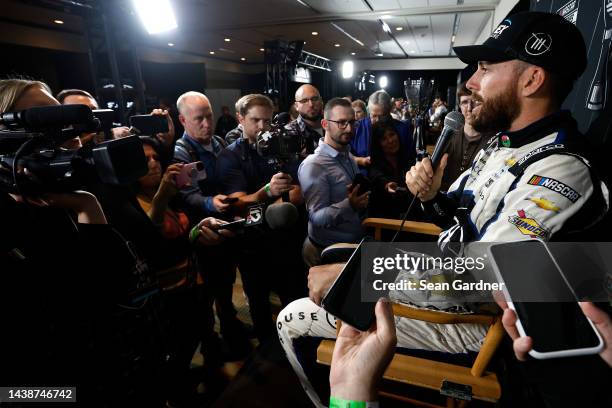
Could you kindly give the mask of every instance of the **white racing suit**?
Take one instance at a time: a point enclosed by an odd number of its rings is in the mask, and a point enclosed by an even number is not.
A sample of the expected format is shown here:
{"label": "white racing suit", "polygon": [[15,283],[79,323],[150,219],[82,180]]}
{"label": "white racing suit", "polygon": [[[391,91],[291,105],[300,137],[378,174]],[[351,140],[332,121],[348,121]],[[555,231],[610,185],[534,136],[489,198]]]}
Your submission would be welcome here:
{"label": "white racing suit", "polygon": [[[435,223],[446,229],[440,235],[439,244],[442,249],[450,242],[494,241],[503,242],[537,238],[545,240],[567,236],[573,231],[580,231],[600,220],[607,211],[608,192],[604,184],[595,177],[586,160],[573,152],[580,137],[569,112],[562,111],[545,118],[517,132],[498,133],[477,155],[471,167],[456,180],[446,194],[439,193],[436,198],[422,205]],[[336,338],[335,318],[306,298],[294,301],[281,311],[277,320],[277,331],[288,358],[307,393],[316,406],[324,406],[308,379],[294,347],[294,339],[305,336],[327,338]],[[478,351],[486,333],[486,327],[474,324],[462,324],[444,325],[396,317],[398,347],[456,353]]]}

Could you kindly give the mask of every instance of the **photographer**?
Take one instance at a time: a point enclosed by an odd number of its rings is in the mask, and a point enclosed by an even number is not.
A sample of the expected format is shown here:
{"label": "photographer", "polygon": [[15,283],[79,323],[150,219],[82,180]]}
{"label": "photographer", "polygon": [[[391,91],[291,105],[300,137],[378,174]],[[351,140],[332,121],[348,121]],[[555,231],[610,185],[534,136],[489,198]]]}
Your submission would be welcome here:
{"label": "photographer", "polygon": [[[217,172],[220,178],[220,192],[239,199],[234,206],[235,211],[241,213],[250,205],[258,203],[270,203],[277,200],[284,193],[288,193],[290,201],[297,206],[302,202],[300,186],[296,184],[297,178],[294,169],[292,175],[278,171],[276,165],[260,155],[256,148],[258,134],[268,129],[272,119],[273,103],[267,96],[256,94],[251,94],[242,97],[237,103],[240,124],[243,128],[243,138],[238,139],[220,154],[217,163]],[[269,293],[271,288],[275,287],[284,305],[305,291],[305,276],[299,254],[300,243],[293,231],[273,231],[262,229],[247,233],[243,236],[238,256],[239,260],[239,267],[247,295],[257,337],[262,342],[273,336],[275,332],[271,316]],[[270,248],[281,249],[270,253]]]}
{"label": "photographer", "polygon": [[[230,208],[226,195],[219,193],[219,173],[217,169],[217,163],[225,146],[224,139],[214,134],[214,116],[210,102],[206,96],[198,92],[191,91],[183,94],[177,99],[177,108],[179,112],[179,121],[185,130],[183,136],[175,143],[174,161],[185,165],[195,162],[202,162],[206,175],[179,188],[179,194],[184,208],[193,226],[206,216],[229,217],[227,213]],[[227,243],[214,248],[199,247],[196,252],[198,268],[204,282],[202,286],[203,339],[207,362],[221,363],[221,344],[214,330],[213,302],[215,303],[221,326],[221,331],[224,339],[236,357],[244,357],[250,350],[250,345],[246,337],[242,323],[235,317],[237,313],[232,302],[232,289],[235,278],[236,263],[231,254],[231,244]]]}

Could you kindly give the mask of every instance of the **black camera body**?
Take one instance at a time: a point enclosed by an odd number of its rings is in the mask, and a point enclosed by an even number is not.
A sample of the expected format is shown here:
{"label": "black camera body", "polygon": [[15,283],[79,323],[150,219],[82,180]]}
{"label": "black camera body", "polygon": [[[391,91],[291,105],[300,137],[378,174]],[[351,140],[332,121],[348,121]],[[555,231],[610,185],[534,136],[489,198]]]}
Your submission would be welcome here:
{"label": "black camera body", "polygon": [[82,188],[89,181],[96,180],[113,184],[127,184],[135,181],[147,173],[148,169],[141,142],[137,136],[103,142],[93,147],[86,147],[79,149],[68,149],[61,147],[62,143],[78,135],[81,130],[101,131],[100,121],[94,117],[91,110],[83,105],[68,105],[33,108],[15,113],[3,113],[0,118],[0,122],[6,129],[0,131],[0,191],[24,195],[35,195],[51,192],[68,192]]}
{"label": "black camera body", "polygon": [[285,122],[277,119],[273,121],[269,131],[262,132],[257,136],[256,147],[258,154],[265,158],[272,159],[281,163],[287,163],[299,161],[306,146],[306,141],[302,134],[295,130],[287,127]]}

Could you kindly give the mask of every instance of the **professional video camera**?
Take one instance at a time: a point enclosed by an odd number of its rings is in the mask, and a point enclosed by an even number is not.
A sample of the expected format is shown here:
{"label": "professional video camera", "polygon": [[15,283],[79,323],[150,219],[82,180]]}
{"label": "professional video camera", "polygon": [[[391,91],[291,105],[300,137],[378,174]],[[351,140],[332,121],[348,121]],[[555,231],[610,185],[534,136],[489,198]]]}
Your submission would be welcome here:
{"label": "professional video camera", "polygon": [[113,184],[130,184],[147,173],[147,164],[140,139],[136,136],[103,142],[93,147],[74,150],[61,147],[63,143],[83,133],[103,131],[101,123],[86,105],[66,105],[29,108],[20,112],[8,112],[0,114],[0,123],[5,129],[0,131],[0,191],[25,195],[34,195],[49,192],[64,192],[73,191],[83,187],[89,180],[96,180]]}
{"label": "professional video camera", "polygon": [[271,124],[271,130],[263,132],[257,135],[256,147],[258,154],[263,157],[274,160],[279,167],[291,162],[299,161],[302,153],[306,147],[306,141],[302,135],[294,130],[288,129],[285,125],[289,122],[290,118],[287,113],[281,113],[276,116]]}

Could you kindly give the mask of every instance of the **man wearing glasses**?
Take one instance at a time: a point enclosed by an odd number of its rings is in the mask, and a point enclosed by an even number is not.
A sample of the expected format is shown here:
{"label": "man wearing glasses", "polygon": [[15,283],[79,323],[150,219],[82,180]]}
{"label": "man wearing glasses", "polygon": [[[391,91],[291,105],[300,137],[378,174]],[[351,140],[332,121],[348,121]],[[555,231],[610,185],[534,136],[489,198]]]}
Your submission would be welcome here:
{"label": "man wearing glasses", "polygon": [[461,84],[457,93],[459,101],[460,110],[465,118],[465,124],[463,130],[456,132],[447,147],[446,152],[449,154],[446,168],[443,177],[440,189],[442,191],[447,191],[450,186],[466,169],[470,167],[476,154],[487,145],[487,143],[494,134],[494,132],[487,132],[483,133],[475,130],[471,125],[473,118],[472,110],[475,104],[472,97],[472,93],[466,86],[465,82]]}
{"label": "man wearing glasses", "polygon": [[300,134],[306,141],[306,147],[304,155],[312,154],[319,143],[319,141],[324,135],[324,131],[321,125],[321,121],[323,108],[323,101],[317,88],[308,84],[299,87],[295,94],[295,106],[298,113],[297,119],[287,124],[286,128]]}
{"label": "man wearing glasses", "polygon": [[368,204],[369,191],[359,195],[357,186],[350,186],[358,173],[359,169],[350,151],[350,143],[354,135],[355,124],[354,113],[350,102],[341,98],[334,98],[325,105],[324,118],[321,123],[325,131],[325,137],[314,152],[303,161],[298,170],[298,175],[309,216],[308,235],[304,243],[303,250],[304,262],[310,267],[320,264],[320,254],[324,247],[335,243],[344,242],[348,243],[357,242],[363,237],[364,232],[361,224]]}

